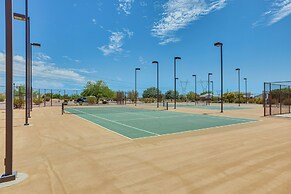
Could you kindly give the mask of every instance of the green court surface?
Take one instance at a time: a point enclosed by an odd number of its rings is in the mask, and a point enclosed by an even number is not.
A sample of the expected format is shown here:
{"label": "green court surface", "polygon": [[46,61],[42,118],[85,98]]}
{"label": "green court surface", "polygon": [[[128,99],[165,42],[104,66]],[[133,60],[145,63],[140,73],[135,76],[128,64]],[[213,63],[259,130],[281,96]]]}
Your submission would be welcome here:
{"label": "green court surface", "polygon": [[133,139],[179,133],[210,128],[226,126],[251,122],[254,122],[255,120],[225,117],[204,115],[165,111],[161,111],[127,107],[123,106],[118,107],[95,107],[91,108],[87,107],[66,108],[65,111],[101,126],[111,131],[128,138]]}
{"label": "green court surface", "polygon": [[[183,104],[178,104],[177,107],[188,108],[206,109],[211,110],[221,110],[221,109],[220,105],[208,105],[206,106],[207,105],[200,106],[202,105],[197,105],[189,104],[191,105]],[[224,106],[223,109],[226,110],[242,110],[249,109],[249,107],[235,106]]]}
{"label": "green court surface", "polygon": [[[177,107],[184,108],[204,109],[211,110],[221,110],[220,104],[202,105],[196,105],[193,103],[177,103]],[[237,105],[224,105],[223,109],[226,110],[242,110],[251,109],[252,107],[244,105],[239,106]],[[174,107],[174,105],[173,103],[169,103],[169,108]],[[157,105],[153,103],[150,104],[146,104],[146,105],[155,106]],[[163,106],[162,102],[161,104],[160,102],[160,106]]]}

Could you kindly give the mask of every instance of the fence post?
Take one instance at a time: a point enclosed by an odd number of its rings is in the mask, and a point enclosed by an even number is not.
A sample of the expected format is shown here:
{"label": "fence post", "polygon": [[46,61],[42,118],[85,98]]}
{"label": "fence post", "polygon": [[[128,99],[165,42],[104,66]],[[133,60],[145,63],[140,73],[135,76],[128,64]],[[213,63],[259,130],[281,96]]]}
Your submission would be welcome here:
{"label": "fence post", "polygon": [[38,98],[39,108],[40,106],[40,94],[41,96],[40,92],[40,88],[38,91]]}
{"label": "fence post", "polygon": [[289,109],[289,113],[291,113],[290,110],[290,104],[291,106],[290,97],[290,86],[288,86],[288,99]]}
{"label": "fence post", "polygon": [[51,106],[53,106],[53,102],[52,104],[53,98],[53,93],[51,88],[51,99],[50,97],[51,101]]}
{"label": "fence post", "polygon": [[46,89],[44,89],[44,107],[46,107]]}
{"label": "fence post", "polygon": [[166,110],[168,110],[168,102],[166,102]]}
{"label": "fence post", "polygon": [[281,97],[282,93],[281,87],[282,89],[282,85],[280,85],[280,91],[279,96],[280,110],[280,114],[282,114],[282,102],[280,101],[282,101]]}
{"label": "fence post", "polygon": [[264,83],[264,89],[263,100],[264,112],[264,116],[266,116],[266,99],[265,101],[266,97],[266,83]]}
{"label": "fence post", "polygon": [[272,87],[270,82],[269,85],[270,83],[269,88],[270,89],[269,92],[270,90],[269,95],[269,114],[271,117],[272,113]]}
{"label": "fence post", "polygon": [[62,104],[62,116],[64,113],[64,101]]}

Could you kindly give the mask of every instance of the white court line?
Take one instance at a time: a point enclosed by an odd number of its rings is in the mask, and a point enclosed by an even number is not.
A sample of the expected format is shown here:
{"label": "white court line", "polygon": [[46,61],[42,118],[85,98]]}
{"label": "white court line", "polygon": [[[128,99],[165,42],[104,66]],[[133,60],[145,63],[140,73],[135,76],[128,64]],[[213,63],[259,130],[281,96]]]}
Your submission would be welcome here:
{"label": "white court line", "polygon": [[87,119],[81,117],[77,115],[70,112],[71,114],[87,122],[89,122],[93,124],[99,126],[97,127],[103,128],[108,131],[114,133],[118,135],[126,138],[130,140],[134,140],[132,138],[128,137],[117,132],[111,130],[105,127],[91,121]]}
{"label": "white court line", "polygon": [[[257,122],[261,122],[261,120],[257,121],[251,121],[243,123],[233,124],[221,126],[215,126],[206,128],[196,129],[187,130],[179,132],[170,133],[164,134],[160,134],[160,136],[159,137],[175,135],[180,134],[195,132],[206,130],[213,129],[217,129],[225,127],[229,127],[238,125],[242,125],[249,124]],[[139,140],[149,138],[157,138],[157,136],[152,136],[148,137],[143,137],[131,139],[134,140]]]}
{"label": "white court line", "polygon": [[106,121],[110,122],[123,126],[130,128],[135,129],[139,131],[141,131],[152,135],[159,136],[160,134],[155,133],[145,130],[135,127],[128,125],[118,122],[108,119],[101,117],[88,113],[72,108],[74,110],[81,112],[81,113],[90,115],[97,118],[102,119]]}
{"label": "white court line", "polygon": [[183,115],[179,115],[181,116],[176,116],[162,117],[156,117],[142,118],[131,119],[121,120],[116,120],[119,121],[130,121],[141,120],[145,120],[152,119],[152,120],[156,119],[160,119],[175,118],[179,118],[184,117],[182,118],[186,117],[190,117],[193,115],[185,115],[187,116]]}

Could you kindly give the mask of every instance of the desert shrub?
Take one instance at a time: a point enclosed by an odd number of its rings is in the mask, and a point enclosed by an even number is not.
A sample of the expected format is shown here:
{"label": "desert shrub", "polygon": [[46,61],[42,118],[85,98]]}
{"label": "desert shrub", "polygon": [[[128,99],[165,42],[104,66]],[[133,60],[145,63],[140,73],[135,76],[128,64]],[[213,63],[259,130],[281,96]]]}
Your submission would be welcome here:
{"label": "desert shrub", "polygon": [[43,99],[42,98],[38,99],[39,98],[35,98],[34,97],[33,102],[35,105],[39,105],[39,104],[43,103]]}
{"label": "desert shrub", "polygon": [[0,96],[0,102],[4,102],[5,100],[5,94],[1,93]]}
{"label": "desert shrub", "polygon": [[146,103],[154,103],[155,101],[155,99],[153,98],[143,98],[143,102]]}
{"label": "desert shrub", "polygon": [[51,98],[48,96],[45,97],[46,102],[49,102]]}
{"label": "desert shrub", "polygon": [[291,100],[287,99],[286,98],[283,102],[284,105],[291,105]]}
{"label": "desert shrub", "polygon": [[24,99],[15,98],[14,101],[14,108],[22,108],[24,105]]}
{"label": "desert shrub", "polygon": [[261,98],[256,98],[255,100],[256,104],[263,104],[263,99]]}
{"label": "desert shrub", "polygon": [[93,96],[90,96],[86,98],[87,102],[90,104],[96,104],[97,102],[97,98]]}

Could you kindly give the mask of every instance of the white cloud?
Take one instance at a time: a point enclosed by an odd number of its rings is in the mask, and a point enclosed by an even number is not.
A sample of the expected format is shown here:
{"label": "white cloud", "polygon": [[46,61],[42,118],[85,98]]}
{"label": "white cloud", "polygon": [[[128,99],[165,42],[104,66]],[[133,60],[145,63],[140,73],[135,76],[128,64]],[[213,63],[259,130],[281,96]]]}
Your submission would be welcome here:
{"label": "white cloud", "polygon": [[123,50],[124,39],[126,38],[130,38],[133,36],[133,32],[131,32],[127,29],[123,29],[123,32],[111,32],[111,36],[109,38],[109,43],[108,45],[104,45],[98,48],[101,52],[102,51],[105,56],[113,54],[121,53]]}
{"label": "white cloud", "polygon": [[96,19],[94,18],[93,17],[92,21],[95,26],[97,23]]}
{"label": "white cloud", "polygon": [[112,33],[109,39],[110,39],[110,41],[109,45],[104,45],[99,48],[99,50],[101,50],[105,56],[116,53],[119,53],[123,51],[122,47],[123,45],[124,33],[122,32],[112,32]]}
{"label": "white cloud", "polygon": [[42,60],[46,61],[51,60],[51,57],[43,53],[38,53],[37,52],[36,57],[38,60]]}
{"label": "white cloud", "polygon": [[127,15],[131,14],[130,13],[131,7],[132,9],[132,5],[134,2],[134,0],[118,0],[118,6],[117,10],[121,12],[121,11],[125,13]]}
{"label": "white cloud", "polygon": [[[49,82],[66,82],[74,84],[74,83],[78,84],[82,84],[86,82],[84,77],[72,70],[58,67],[53,63],[51,63],[45,60],[36,60],[38,61],[33,61],[33,76],[35,80],[41,80]],[[14,57],[14,62],[13,66],[14,70],[14,76],[18,77],[19,78],[24,78],[25,74],[25,59],[23,56],[17,55],[15,56]],[[0,73],[5,72],[6,61],[5,56],[6,58],[5,53],[1,52],[0,53]],[[49,57],[44,57],[47,58]]]}
{"label": "white cloud", "polygon": [[128,29],[125,28],[123,29],[126,34],[127,34],[128,38],[131,38],[132,37],[134,33],[132,32]]}
{"label": "white cloud", "polygon": [[201,16],[205,16],[211,12],[221,9],[226,5],[226,0],[170,0],[162,6],[164,10],[163,16],[159,21],[155,23],[151,31],[153,36],[158,38],[162,41],[160,44],[164,45],[172,42],[176,42],[180,40],[174,37],[174,33],[181,29],[186,27],[194,21],[199,19]]}
{"label": "white cloud", "polygon": [[271,3],[270,8],[271,9],[262,14],[261,19],[260,19],[254,23],[253,22],[253,27],[255,27],[261,25],[267,25],[269,26],[274,24],[278,22],[289,15],[290,13],[291,15],[291,0],[275,0]]}
{"label": "white cloud", "polygon": [[139,60],[140,65],[143,65],[147,63],[143,57],[141,55],[138,60]]}
{"label": "white cloud", "polygon": [[158,43],[161,45],[165,45],[169,43],[173,43],[178,42],[181,40],[179,38],[171,37],[169,38],[163,39],[162,42]]}
{"label": "white cloud", "polygon": [[68,56],[64,56],[62,57],[72,62],[79,63],[80,63],[80,60],[76,59],[72,59],[72,58]]}

